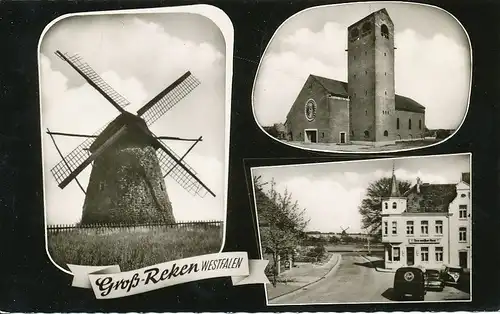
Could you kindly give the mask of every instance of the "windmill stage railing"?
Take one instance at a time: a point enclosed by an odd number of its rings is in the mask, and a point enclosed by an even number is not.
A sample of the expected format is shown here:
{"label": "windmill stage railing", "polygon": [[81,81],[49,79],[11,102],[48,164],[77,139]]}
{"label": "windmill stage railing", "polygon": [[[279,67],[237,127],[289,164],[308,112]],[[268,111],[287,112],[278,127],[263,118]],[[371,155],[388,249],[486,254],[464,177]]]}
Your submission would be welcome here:
{"label": "windmill stage railing", "polygon": [[83,225],[81,224],[65,224],[47,225],[47,233],[52,234],[57,233],[79,231],[92,231],[98,233],[106,233],[110,231],[118,231],[161,230],[199,230],[218,229],[223,230],[224,221],[213,220],[208,221],[186,221],[169,224],[166,224],[161,222],[141,223],[137,224],[127,223],[110,223],[88,224]]}

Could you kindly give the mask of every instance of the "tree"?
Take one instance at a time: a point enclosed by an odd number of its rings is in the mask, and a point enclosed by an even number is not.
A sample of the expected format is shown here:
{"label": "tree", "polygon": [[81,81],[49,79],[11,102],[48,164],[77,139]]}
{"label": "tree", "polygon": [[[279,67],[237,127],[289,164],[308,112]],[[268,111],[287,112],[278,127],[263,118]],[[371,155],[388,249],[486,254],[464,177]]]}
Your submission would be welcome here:
{"label": "tree", "polygon": [[[366,196],[362,201],[358,209],[362,217],[362,228],[367,230],[369,234],[377,237],[377,238],[381,236],[380,231],[382,220],[381,216],[382,206],[382,198],[390,196],[392,183],[392,178],[382,178],[370,184],[367,189]],[[398,180],[399,189],[400,193],[404,193],[410,189],[411,182]]]}
{"label": "tree", "polygon": [[292,195],[286,189],[283,195],[276,191],[274,179],[270,181],[270,187],[268,193],[264,192],[263,188],[268,182],[263,183],[260,176],[254,177],[254,181],[257,211],[258,213],[261,243],[263,250],[271,253],[273,265],[272,274],[272,283],[275,287],[278,273],[277,264],[280,256],[291,253],[295,249],[304,233],[304,229],[310,221],[305,219],[305,209],[300,209],[297,201],[292,201]]}

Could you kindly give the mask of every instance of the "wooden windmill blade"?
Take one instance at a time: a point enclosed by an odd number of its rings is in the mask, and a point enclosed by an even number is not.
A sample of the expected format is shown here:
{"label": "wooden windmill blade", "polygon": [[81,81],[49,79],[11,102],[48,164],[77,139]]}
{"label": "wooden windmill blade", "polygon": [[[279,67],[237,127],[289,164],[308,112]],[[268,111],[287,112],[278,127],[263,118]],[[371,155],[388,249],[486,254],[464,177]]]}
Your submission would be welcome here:
{"label": "wooden windmill blade", "polygon": [[184,98],[200,84],[200,81],[189,71],[180,77],[136,112],[138,116],[145,120],[145,121],[148,126],[152,124]]}
{"label": "wooden windmill blade", "polygon": [[90,146],[94,143],[97,137],[106,127],[110,123],[107,123],[97,131],[94,133],[64,157],[50,170],[60,188],[64,188],[69,182],[66,183],[67,180],[73,172],[75,170],[82,164],[91,156],[91,152],[89,150]]}
{"label": "wooden windmill blade", "polygon": [[57,50],[55,54],[70,65],[74,69],[93,87],[113,105],[118,111],[123,112],[124,110],[123,108],[129,105],[130,103],[127,99],[117,92],[98,75],[83,59],[83,58],[76,54],[71,56],[65,53],[64,54]]}
{"label": "wooden windmill blade", "polygon": [[161,169],[165,176],[168,175],[176,181],[180,186],[193,195],[197,195],[203,197],[208,193],[215,197],[215,194],[198,178],[195,170],[186,163],[173,151],[158,141],[161,146],[157,153]]}

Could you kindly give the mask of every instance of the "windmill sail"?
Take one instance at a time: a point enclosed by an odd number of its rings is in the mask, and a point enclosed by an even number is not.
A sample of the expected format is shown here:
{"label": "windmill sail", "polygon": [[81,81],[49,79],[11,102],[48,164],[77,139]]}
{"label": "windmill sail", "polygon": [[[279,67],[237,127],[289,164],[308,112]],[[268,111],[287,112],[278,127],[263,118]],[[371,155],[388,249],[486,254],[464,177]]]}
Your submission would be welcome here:
{"label": "windmill sail", "polygon": [[66,62],[81,75],[83,76],[88,83],[92,86],[114,106],[121,112],[123,112],[123,108],[129,105],[130,103],[127,99],[117,92],[98,75],[80,56],[76,54],[71,56],[65,53],[64,54],[59,51],[56,51],[56,55]]}
{"label": "windmill sail", "polygon": [[185,97],[200,84],[200,81],[188,71],[159,94],[137,111],[138,116],[144,119],[148,126],[152,124]]}
{"label": "windmill sail", "polygon": [[69,177],[71,173],[85,161],[91,154],[89,149],[96,139],[97,135],[99,135],[106,127],[110,123],[107,123],[97,131],[93,133],[93,137],[90,137],[85,140],[68,154],[60,161],[50,170],[56,181],[60,185],[63,181]]}
{"label": "windmill sail", "polygon": [[214,196],[216,195],[198,178],[195,170],[186,163],[176,154],[166,146],[162,145],[162,149],[157,150],[157,154],[162,172],[169,175],[172,178],[182,187],[187,191],[193,195],[197,195],[203,197],[207,194],[207,192]]}

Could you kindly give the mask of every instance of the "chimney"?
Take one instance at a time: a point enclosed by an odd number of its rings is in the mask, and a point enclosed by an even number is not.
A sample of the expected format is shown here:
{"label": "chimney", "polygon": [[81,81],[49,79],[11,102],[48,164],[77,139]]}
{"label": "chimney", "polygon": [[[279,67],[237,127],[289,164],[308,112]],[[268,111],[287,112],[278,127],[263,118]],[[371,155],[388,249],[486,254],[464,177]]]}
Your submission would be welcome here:
{"label": "chimney", "polygon": [[421,180],[418,176],[417,179],[416,187],[417,193],[420,193],[420,187],[422,184]]}

